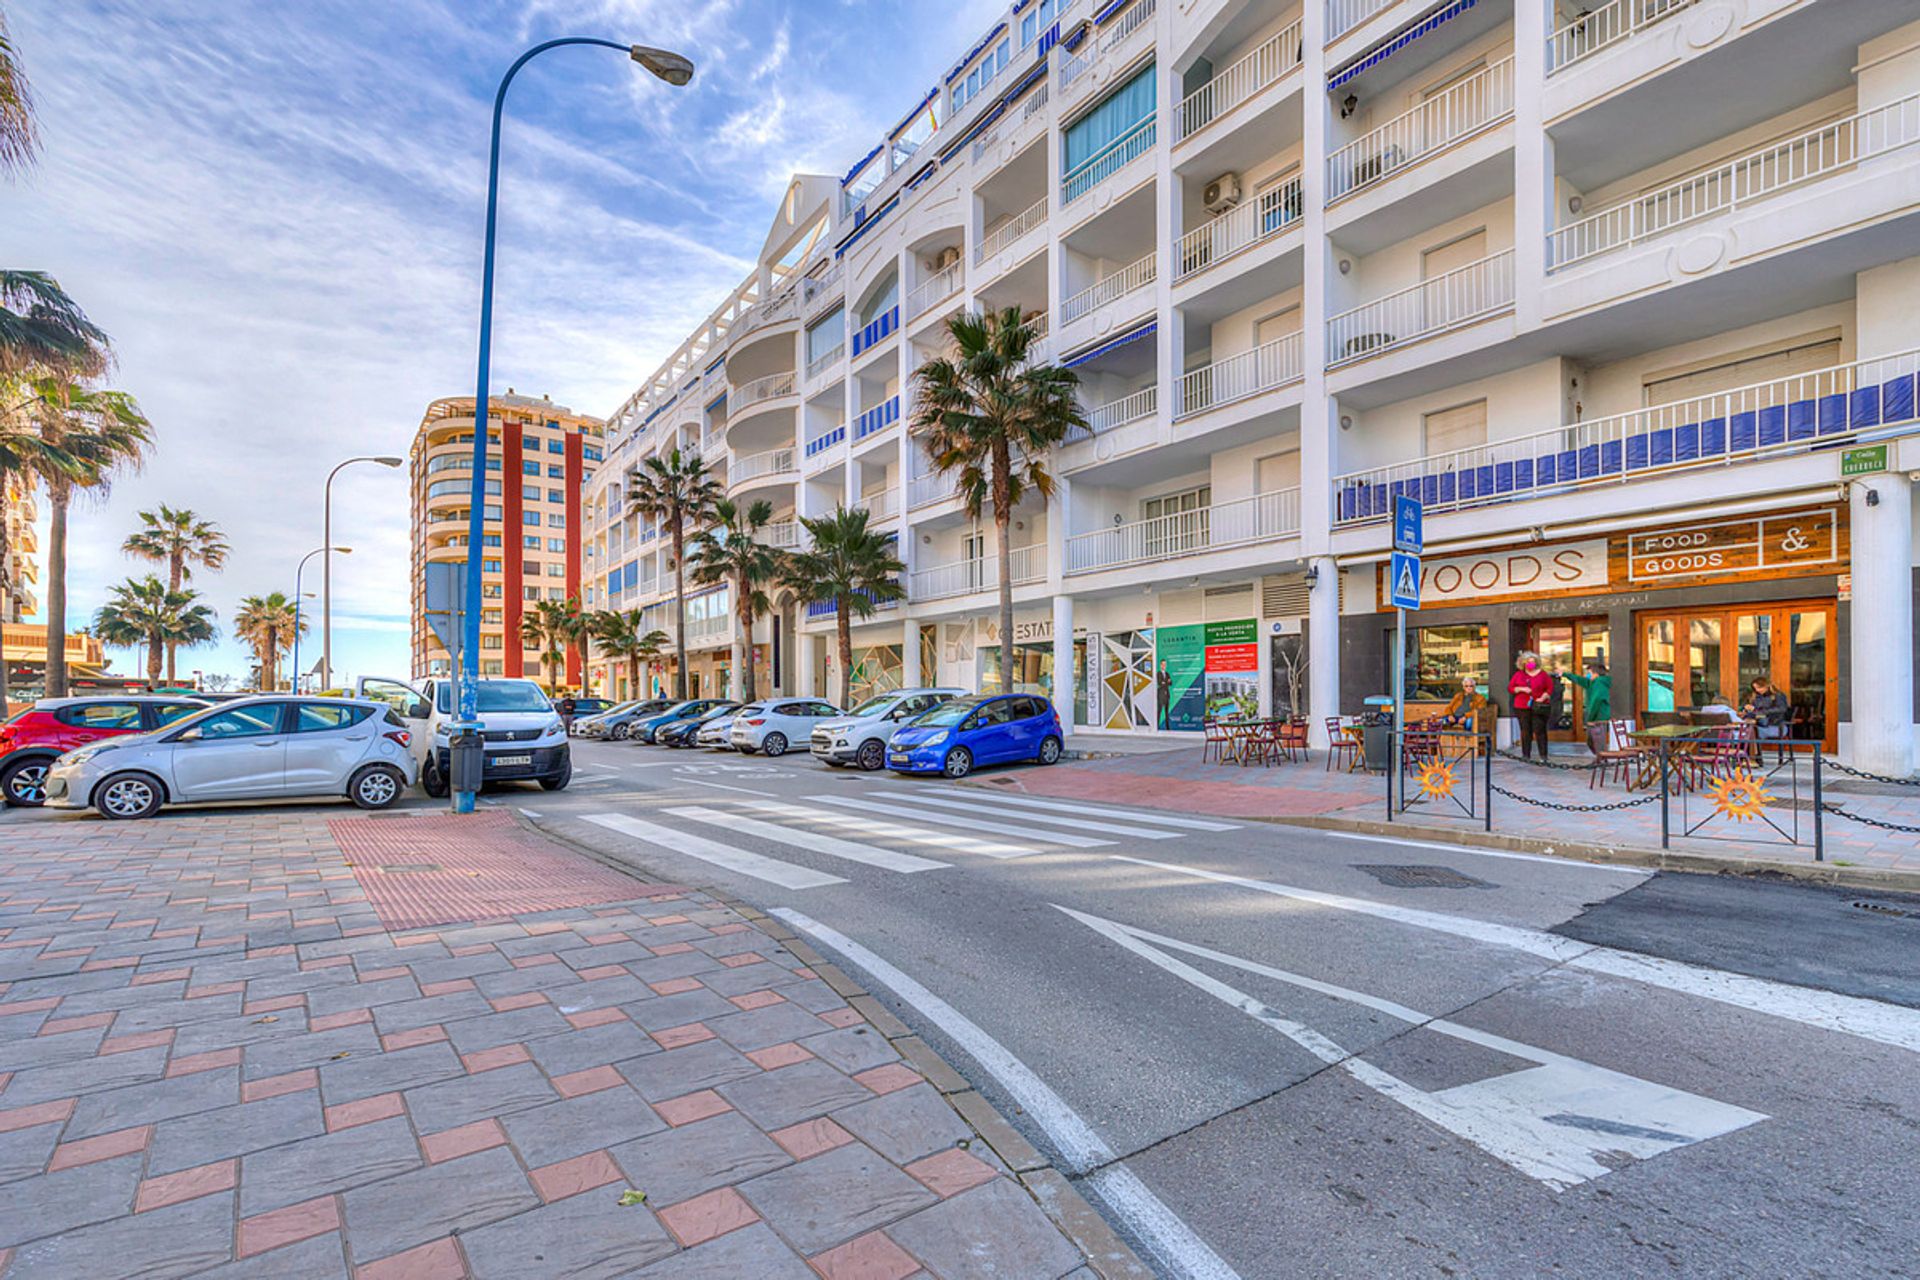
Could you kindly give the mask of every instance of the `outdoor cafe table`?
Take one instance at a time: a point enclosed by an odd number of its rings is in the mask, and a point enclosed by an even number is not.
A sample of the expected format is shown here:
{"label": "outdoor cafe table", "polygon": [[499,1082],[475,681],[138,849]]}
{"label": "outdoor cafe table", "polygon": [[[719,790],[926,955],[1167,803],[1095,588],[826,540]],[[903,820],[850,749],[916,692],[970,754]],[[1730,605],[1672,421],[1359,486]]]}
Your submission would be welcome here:
{"label": "outdoor cafe table", "polygon": [[1685,786],[1684,762],[1687,757],[1710,737],[1718,726],[1671,724],[1633,731],[1629,734],[1630,740],[1650,747],[1629,785],[1631,790],[1659,785],[1662,756],[1660,749],[1662,743],[1671,744],[1663,757],[1676,789]]}

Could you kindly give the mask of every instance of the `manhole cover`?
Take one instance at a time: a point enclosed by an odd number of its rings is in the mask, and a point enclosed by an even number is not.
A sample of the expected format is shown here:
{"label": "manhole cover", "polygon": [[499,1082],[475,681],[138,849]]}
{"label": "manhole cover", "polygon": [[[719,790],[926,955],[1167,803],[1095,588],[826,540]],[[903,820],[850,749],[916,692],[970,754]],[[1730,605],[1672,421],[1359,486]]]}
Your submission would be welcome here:
{"label": "manhole cover", "polygon": [[1909,909],[1886,903],[1870,901],[1855,901],[1851,905],[1856,909],[1879,915],[1900,918],[1920,918],[1920,910]]}
{"label": "manhole cover", "polygon": [[1493,888],[1494,884],[1464,874],[1447,867],[1431,865],[1382,865],[1354,864],[1356,868],[1367,873],[1385,885],[1403,888]]}
{"label": "manhole cover", "polygon": [[416,863],[412,864],[384,864],[379,869],[384,873],[418,873],[437,872],[442,869],[439,864],[427,863]]}

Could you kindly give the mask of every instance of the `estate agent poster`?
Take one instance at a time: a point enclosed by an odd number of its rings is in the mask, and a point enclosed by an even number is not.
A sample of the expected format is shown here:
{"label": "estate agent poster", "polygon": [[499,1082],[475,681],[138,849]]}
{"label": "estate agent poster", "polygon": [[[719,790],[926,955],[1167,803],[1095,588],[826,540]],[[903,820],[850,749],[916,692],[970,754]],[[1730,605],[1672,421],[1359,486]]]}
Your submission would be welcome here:
{"label": "estate agent poster", "polygon": [[1210,719],[1257,716],[1258,712],[1258,635],[1256,621],[1246,620],[1206,623],[1204,629],[1204,715]]}
{"label": "estate agent poster", "polygon": [[1158,728],[1198,731],[1203,728],[1206,714],[1205,686],[1206,666],[1206,628],[1200,625],[1160,627],[1157,633],[1157,656]]}

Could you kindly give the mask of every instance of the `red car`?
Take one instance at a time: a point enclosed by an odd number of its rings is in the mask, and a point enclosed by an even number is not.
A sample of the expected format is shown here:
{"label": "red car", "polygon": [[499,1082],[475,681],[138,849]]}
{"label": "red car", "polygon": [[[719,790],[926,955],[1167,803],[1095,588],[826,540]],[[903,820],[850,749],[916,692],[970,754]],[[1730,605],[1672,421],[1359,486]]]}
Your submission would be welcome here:
{"label": "red car", "polygon": [[200,700],[175,696],[120,695],[92,695],[40,700],[0,725],[0,795],[7,806],[40,806],[44,801],[47,769],[60,754],[101,739],[151,731],[210,705]]}

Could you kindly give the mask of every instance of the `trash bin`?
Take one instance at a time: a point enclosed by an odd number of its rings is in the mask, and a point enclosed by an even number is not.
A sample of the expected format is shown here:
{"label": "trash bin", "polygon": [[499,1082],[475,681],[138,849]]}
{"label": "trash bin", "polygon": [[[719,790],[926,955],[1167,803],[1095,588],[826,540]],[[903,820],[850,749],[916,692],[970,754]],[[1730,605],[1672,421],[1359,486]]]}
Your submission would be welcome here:
{"label": "trash bin", "polygon": [[1384,772],[1389,766],[1392,756],[1391,738],[1393,701],[1389,695],[1373,695],[1364,700],[1365,709],[1360,718],[1363,731],[1363,747],[1366,767],[1373,772]]}
{"label": "trash bin", "polygon": [[481,788],[484,772],[484,751],[482,726],[477,723],[456,723],[451,728],[449,747],[449,785],[452,792],[478,792]]}

